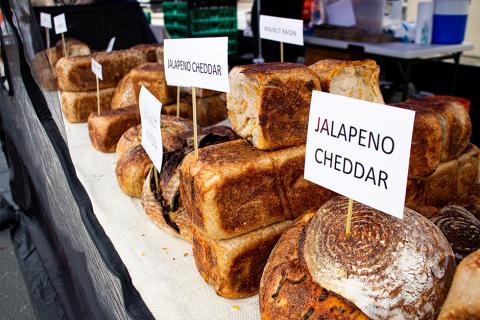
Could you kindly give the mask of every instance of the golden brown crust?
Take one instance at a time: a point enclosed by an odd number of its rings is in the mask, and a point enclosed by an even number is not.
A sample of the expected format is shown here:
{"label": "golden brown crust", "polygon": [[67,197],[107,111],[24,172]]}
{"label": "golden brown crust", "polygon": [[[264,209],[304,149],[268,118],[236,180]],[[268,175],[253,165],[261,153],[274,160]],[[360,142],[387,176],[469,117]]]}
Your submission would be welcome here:
{"label": "golden brown crust", "polygon": [[146,55],[147,59],[148,62],[161,63],[163,64],[163,55],[161,60],[158,59],[157,55],[157,51],[161,50],[163,53],[163,44],[140,44],[133,46],[132,49],[137,49],[142,51]]}
{"label": "golden brown crust", "polygon": [[132,69],[138,65],[147,62],[146,55],[139,50],[133,49],[115,51],[108,53],[102,52],[84,56],[64,57],[57,62],[56,69],[56,74],[58,78],[58,83],[60,90],[67,91],[87,91],[96,90],[96,80],[95,76],[91,71],[91,59],[93,58],[102,65],[103,80],[99,82],[100,88],[108,88],[115,87],[120,80]]}
{"label": "golden brown crust", "polygon": [[455,265],[454,255],[448,241],[437,227],[430,221],[412,210],[405,208],[402,220],[396,218],[357,202],[353,202],[352,227],[349,237],[345,232],[345,217],[348,207],[348,198],[337,197],[324,204],[304,229],[304,241],[299,241],[299,250],[314,281],[324,288],[330,290],[354,303],[360,310],[373,319],[397,318],[402,319],[435,319],[446,296],[452,279]]}
{"label": "golden brown crust", "polygon": [[140,124],[140,113],[137,106],[133,106],[131,107],[104,111],[98,116],[96,112],[91,114],[88,119],[88,127],[90,139],[94,147],[98,150],[104,152],[115,152],[117,143],[123,133],[131,127]]}
{"label": "golden brown crust", "polygon": [[141,145],[137,145],[117,160],[115,171],[118,183],[122,191],[131,197],[140,198],[142,193],[143,182],[147,176],[150,169],[153,165],[152,162]]}
{"label": "golden brown crust", "polygon": [[144,86],[163,104],[167,104],[171,102],[173,98],[170,93],[166,83],[163,64],[153,63],[144,63],[132,69],[119,83],[111,104],[113,109],[120,108],[131,105],[138,105],[139,101],[138,100],[141,87]]}
{"label": "golden brown crust", "polygon": [[217,294],[224,297],[234,299],[247,297],[256,294],[258,290],[263,268],[273,247],[280,236],[291,225],[291,221],[285,221],[256,230],[244,235],[225,240],[213,240],[207,237],[195,228],[193,228],[193,252],[197,268],[200,273],[207,283],[213,286]]}
{"label": "golden brown crust", "polygon": [[415,119],[412,140],[409,170],[409,177],[425,177],[433,173],[441,162],[451,160],[457,158],[468,146],[471,134],[471,121],[464,107],[458,103],[448,100],[417,99],[395,104],[393,106],[415,111]]}
{"label": "golden brown crust", "polygon": [[334,194],[330,191],[303,179],[303,165],[305,153],[305,145],[271,152],[258,150],[243,140],[239,140],[201,148],[197,160],[192,152],[184,160],[181,167],[181,196],[188,213],[192,215],[193,224],[211,239],[225,239],[240,235],[274,223],[294,218],[309,209],[316,209]]}
{"label": "golden brown crust", "polygon": [[[87,44],[79,40],[72,38],[65,38],[65,42],[67,47],[67,56],[69,57],[76,56],[87,55],[91,54],[91,50]],[[59,60],[60,58],[65,56],[65,52],[63,46],[63,41],[59,40],[56,44],[54,48],[56,52],[56,56],[57,56]]]}
{"label": "golden brown crust", "polygon": [[267,64],[239,66],[232,69],[229,75],[231,90],[227,97],[228,116],[233,129],[238,134],[248,140],[258,149],[269,150],[283,148],[298,145],[305,143],[312,90],[320,90],[320,81],[315,73],[304,65],[289,63],[265,63]]}
{"label": "golden brown crust", "polygon": [[480,318],[480,262],[480,249],[479,249],[469,255],[460,263],[455,272],[454,279],[446,300],[439,315],[438,320],[479,320]]}
{"label": "golden brown crust", "polygon": [[407,191],[405,203],[407,207],[414,208],[425,206],[429,206],[440,207],[456,200],[470,193],[476,186],[480,177],[480,151],[475,145],[469,145],[463,154],[456,159],[446,162],[441,163],[431,175],[427,177],[409,177],[407,184]]}
{"label": "golden brown crust", "polygon": [[[383,104],[384,100],[380,91],[379,80],[380,69],[374,60],[365,60],[349,61],[330,59],[325,59],[317,62],[309,67],[319,76],[321,82],[321,86],[324,91],[332,93]],[[345,79],[338,79],[339,83],[336,82],[336,77]]]}
{"label": "golden brown crust", "polygon": [[[90,114],[98,112],[97,99],[97,91],[73,92],[63,91],[61,94],[61,105],[65,118],[71,123],[82,123],[87,121]],[[102,112],[110,109],[110,104],[115,92],[115,88],[108,88],[99,90],[100,102],[100,109]]]}
{"label": "golden brown crust", "polygon": [[[200,127],[207,127],[216,124],[226,119],[226,107],[225,94],[218,94],[201,98],[197,98],[197,122]],[[180,111],[180,116],[187,119],[192,119],[192,100],[190,95],[182,95],[179,107]],[[175,101],[174,103],[162,107],[162,113],[170,115],[176,115],[177,106]]]}
{"label": "golden brown crust", "polygon": [[260,285],[260,294],[259,298],[261,315],[262,320],[269,320],[282,319],[286,320],[311,319],[364,320],[369,319],[359,309],[343,298],[323,288],[314,282],[304,263],[298,253],[298,247],[305,226],[313,216],[315,212],[309,212],[299,218],[292,227],[283,234],[273,250],[264,269]]}

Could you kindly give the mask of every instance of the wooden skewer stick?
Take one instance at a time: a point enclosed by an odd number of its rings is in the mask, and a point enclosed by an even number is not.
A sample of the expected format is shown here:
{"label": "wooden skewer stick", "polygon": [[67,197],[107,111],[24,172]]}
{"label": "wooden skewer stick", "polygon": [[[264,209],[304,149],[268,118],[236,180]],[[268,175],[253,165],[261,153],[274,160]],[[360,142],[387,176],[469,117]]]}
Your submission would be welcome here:
{"label": "wooden skewer stick", "polygon": [[196,88],[194,87],[192,87],[192,97],[193,117],[193,123],[194,139],[194,143],[195,157],[198,158],[198,151],[197,124],[197,120],[196,101]]}
{"label": "wooden skewer stick", "polygon": [[350,234],[351,230],[351,225],[353,206],[353,199],[351,198],[349,198],[348,208],[346,226],[346,232],[347,238]]}
{"label": "wooden skewer stick", "polygon": [[181,87],[177,86],[177,105],[176,116],[179,117],[180,117],[180,88]]}
{"label": "wooden skewer stick", "polygon": [[67,57],[67,49],[65,39],[63,31],[61,34],[62,38],[62,40],[64,51],[64,56]]}
{"label": "wooden skewer stick", "polygon": [[101,112],[100,104],[100,100],[99,87],[99,79],[96,75],[96,82],[97,98],[97,110],[99,116]]}
{"label": "wooden skewer stick", "polygon": [[283,42],[280,42],[280,62],[283,63],[284,61],[284,47]]}

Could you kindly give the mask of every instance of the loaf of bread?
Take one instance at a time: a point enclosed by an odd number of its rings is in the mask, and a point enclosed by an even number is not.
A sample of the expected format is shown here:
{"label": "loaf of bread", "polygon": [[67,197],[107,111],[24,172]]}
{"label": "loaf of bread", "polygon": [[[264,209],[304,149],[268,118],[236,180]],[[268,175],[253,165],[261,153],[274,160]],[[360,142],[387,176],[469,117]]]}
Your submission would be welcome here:
{"label": "loaf of bread", "polygon": [[[184,208],[179,189],[180,181],[180,166],[185,156],[193,150],[193,146],[191,138],[193,132],[188,132],[183,136],[187,138],[187,142],[182,149],[164,153],[163,161],[161,171],[158,178],[158,187],[155,186],[155,181],[152,170],[145,181],[142,194],[142,205],[147,215],[162,229],[176,236],[192,242],[192,226],[191,219]],[[218,126],[200,130],[198,140],[198,147],[202,148],[206,146],[238,139],[239,137],[228,127]]]}
{"label": "loaf of bread", "polygon": [[442,232],[449,241],[458,263],[466,256],[480,248],[480,220],[463,207],[453,205],[449,205],[442,208],[439,213],[430,219]]}
{"label": "loaf of bread", "polygon": [[196,265],[199,272],[206,282],[210,284],[215,290],[217,294],[224,297],[234,299],[243,298],[257,294],[263,269],[272,249],[282,233],[290,227],[292,222],[287,220],[247,233],[247,234],[224,240],[214,240],[204,235],[197,229],[193,227],[193,238],[192,247]]}
{"label": "loaf of bread", "polygon": [[144,86],[163,104],[167,104],[171,102],[173,98],[170,93],[166,83],[163,65],[156,63],[146,63],[138,66],[131,70],[119,83],[111,104],[113,109],[120,108],[131,105],[139,105],[139,95],[141,87]]}
{"label": "loaf of bread", "polygon": [[132,127],[123,133],[118,142],[116,147],[116,151],[117,159],[121,157],[128,151],[134,147],[141,144],[141,124]]}
{"label": "loaf of bread", "polygon": [[[61,91],[61,107],[66,119],[71,123],[80,123],[87,122],[89,115],[92,113],[98,112],[97,99],[97,91],[91,91],[77,92]],[[99,90],[100,102],[100,107],[101,111],[109,110],[112,99],[115,92],[115,88],[108,88]]]}
{"label": "loaf of bread", "polygon": [[91,59],[93,58],[102,65],[103,80],[99,82],[100,88],[108,88],[115,87],[120,80],[132,69],[138,65],[147,62],[146,56],[142,51],[134,49],[114,51],[110,53],[102,52],[84,56],[64,57],[57,62],[56,69],[56,74],[58,78],[58,83],[60,90],[67,91],[87,91],[96,90],[96,79],[91,70]]}
{"label": "loaf of bread", "polygon": [[[76,56],[89,55],[91,54],[91,50],[87,44],[79,40],[72,38],[65,38],[65,43],[67,48],[66,52],[68,57]],[[56,56],[60,58],[65,56],[65,53],[62,40],[59,40],[56,44],[55,48],[56,52]]]}
{"label": "loaf of bread", "polygon": [[[207,127],[216,124],[226,119],[226,99],[225,94],[216,94],[218,95],[209,96],[202,98],[197,98],[197,122],[200,127]],[[192,103],[191,96],[187,95],[183,95],[180,102],[180,116],[188,119],[192,119]],[[172,115],[176,115],[177,106],[175,102],[171,104],[162,107],[162,113]]]}
{"label": "loaf of bread", "polygon": [[[162,140],[165,152],[181,149],[185,143],[185,138],[182,134],[186,132],[190,132],[194,126],[190,120],[166,115],[162,115],[161,118]],[[141,144],[142,133],[140,124],[129,129],[121,136],[117,144],[116,153],[118,158],[119,158],[130,149],[137,145]]]}
{"label": "loaf of bread", "polygon": [[316,212],[308,212],[299,218],[291,228],[285,232],[274,248],[267,262],[261,279],[259,296],[261,317],[264,320],[272,320],[281,319],[286,320],[309,319],[356,320],[370,320],[367,316],[346,299],[334,293],[323,288],[315,282],[310,274],[306,269],[304,260],[299,251],[299,243],[305,226]]}
{"label": "loaf of bread", "polygon": [[434,224],[416,212],[406,208],[403,219],[398,219],[354,201],[350,236],[345,235],[345,218],[348,207],[348,199],[339,197],[326,202],[302,228],[302,221],[282,236],[267,262],[260,285],[260,305],[263,319],[368,319],[435,319],[446,297],[454,273],[455,259],[447,240]]}
{"label": "loaf of bread", "polygon": [[206,236],[213,239],[228,239],[279,222],[292,219],[311,209],[316,209],[333,196],[332,192],[308,181],[303,178],[303,172],[305,157],[305,146],[294,147],[276,151],[262,151],[255,148],[244,140],[237,140],[203,148],[199,150],[198,160],[192,152],[184,160],[181,167],[181,197],[187,211],[192,217],[193,225],[200,230]]}
{"label": "loaf of bread", "polygon": [[[123,150],[124,153],[119,156],[116,165],[115,171],[120,188],[127,194],[133,197],[140,198],[142,194],[143,185],[149,171],[152,166],[152,163],[146,152],[141,145],[141,128],[135,127],[140,130],[132,130],[127,136],[128,129],[122,137],[124,140],[128,140],[132,142],[128,150]],[[170,152],[180,150],[186,145],[188,136],[192,129],[192,124],[190,120],[163,115],[161,117],[162,144],[163,143],[164,156]],[[127,145],[126,141],[121,143]]]}
{"label": "loaf of bread", "polygon": [[469,144],[472,129],[470,119],[468,114],[464,107],[459,103],[449,100],[415,99],[395,104],[394,106],[415,111],[416,112],[412,139],[409,170],[409,177],[425,177],[431,175],[441,163],[459,157]]}
{"label": "loaf of bread", "polygon": [[475,146],[470,144],[464,152],[456,159],[441,163],[431,175],[426,177],[409,178],[407,182],[406,202],[405,205],[411,208],[415,208],[423,206],[430,206],[441,207],[469,193],[471,189],[475,188],[480,178],[480,150]]}
{"label": "loaf of bread", "polygon": [[108,153],[115,152],[116,146],[122,134],[130,128],[139,124],[140,122],[140,113],[137,105],[124,108],[104,111],[98,116],[96,112],[91,114],[88,119],[88,127],[90,139],[94,148],[100,151]]}
{"label": "loaf of bread", "polygon": [[459,265],[456,269],[452,285],[445,302],[441,310],[438,320],[480,320],[480,250],[477,250],[466,257]]}
{"label": "loaf of bread", "polygon": [[116,165],[115,170],[117,181],[121,190],[128,195],[135,198],[140,198],[142,190],[143,183],[153,165],[151,160],[141,144],[129,150],[118,159]]}
{"label": "loaf of bread", "polygon": [[380,69],[374,60],[342,61],[344,60],[325,59],[317,62],[309,67],[318,75],[321,81],[321,86],[324,91],[334,94],[383,104],[384,102],[380,89],[379,80]]}
{"label": "loaf of bread", "polygon": [[140,44],[132,47],[132,49],[135,49],[140,50],[146,55],[148,62],[157,63],[163,64],[163,44]]}
{"label": "loaf of bread", "polygon": [[303,65],[290,63],[265,63],[267,64],[248,65],[234,67],[229,74],[230,92],[227,96],[228,117],[232,127],[235,132],[252,143],[257,148],[263,150],[271,150],[305,144],[307,131],[308,119],[312,90],[320,90],[320,82],[318,76],[310,69]]}
{"label": "loaf of bread", "polygon": [[[473,214],[477,219],[480,219],[480,184],[477,184],[471,188],[465,193],[450,201],[450,204],[457,205],[463,207]],[[478,180],[477,183],[480,183]]]}

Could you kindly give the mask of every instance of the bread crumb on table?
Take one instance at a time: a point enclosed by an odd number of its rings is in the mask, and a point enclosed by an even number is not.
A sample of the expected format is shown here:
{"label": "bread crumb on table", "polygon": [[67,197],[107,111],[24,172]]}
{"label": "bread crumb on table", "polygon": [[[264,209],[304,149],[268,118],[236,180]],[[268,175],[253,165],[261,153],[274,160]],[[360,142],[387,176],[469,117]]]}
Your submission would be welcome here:
{"label": "bread crumb on table", "polygon": [[140,254],[140,256],[144,256],[145,255],[144,251],[141,251]]}
{"label": "bread crumb on table", "polygon": [[184,253],[183,256],[186,257],[188,256],[188,253]]}
{"label": "bread crumb on table", "polygon": [[240,311],[240,306],[236,305],[233,305],[232,308],[233,309],[238,311],[239,309]]}

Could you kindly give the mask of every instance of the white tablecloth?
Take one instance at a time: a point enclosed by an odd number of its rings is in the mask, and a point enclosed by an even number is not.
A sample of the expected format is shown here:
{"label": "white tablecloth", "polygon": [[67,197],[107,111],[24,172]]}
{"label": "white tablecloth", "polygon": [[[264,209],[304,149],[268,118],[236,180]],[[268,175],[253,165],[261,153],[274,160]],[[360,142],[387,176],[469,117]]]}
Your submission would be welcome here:
{"label": "white tablecloth", "polygon": [[69,148],[77,174],[90,197],[94,212],[129,272],[133,282],[147,306],[157,319],[259,319],[258,296],[240,300],[231,300],[217,296],[214,291],[201,277],[196,268],[190,244],[174,237],[157,228],[145,214],[139,200],[131,198],[123,193],[118,186],[115,175],[116,154],[106,154],[95,150],[91,145],[86,124],[70,124],[65,121]]}

